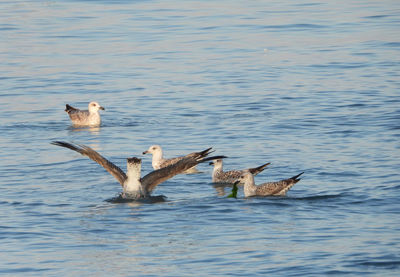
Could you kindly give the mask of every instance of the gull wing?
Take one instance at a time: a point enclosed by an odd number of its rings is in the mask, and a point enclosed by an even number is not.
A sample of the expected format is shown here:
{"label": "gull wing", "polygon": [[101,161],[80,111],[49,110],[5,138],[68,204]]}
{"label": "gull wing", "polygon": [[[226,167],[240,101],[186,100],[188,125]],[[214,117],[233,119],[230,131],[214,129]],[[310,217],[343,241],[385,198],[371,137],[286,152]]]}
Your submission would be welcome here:
{"label": "gull wing", "polygon": [[189,154],[185,156],[179,161],[166,167],[153,171],[142,178],[141,177],[142,188],[149,193],[159,184],[179,174],[184,172],[188,169],[200,163],[219,158],[223,158],[226,156],[217,156],[205,158],[210,153],[211,147],[205,150],[200,152],[196,152]]}
{"label": "gull wing", "polygon": [[178,157],[167,159],[166,159],[161,163],[161,167],[165,167],[169,166],[178,162],[184,158],[186,157],[184,156],[180,156],[182,157]]}
{"label": "gull wing", "polygon": [[265,195],[263,196],[270,195],[274,195],[281,196],[285,195],[288,190],[295,184],[300,180],[299,176],[301,176],[304,172],[290,178],[275,182],[270,182],[262,184],[257,186],[256,193],[258,195]]}
{"label": "gull wing", "polygon": [[141,177],[142,188],[149,193],[159,184],[183,172],[197,164],[197,162],[193,162],[193,158],[187,158],[185,157],[178,162],[151,172],[142,178]]}
{"label": "gull wing", "polygon": [[234,183],[243,173],[243,171],[239,170],[233,170],[229,171],[221,172],[216,176],[217,178],[217,182],[219,182]]}
{"label": "gull wing", "polygon": [[102,156],[97,152],[91,148],[87,146],[83,145],[76,145],[69,143],[61,141],[55,141],[51,143],[51,144],[71,149],[83,155],[88,157],[92,160],[96,162],[106,169],[111,175],[115,177],[122,186],[127,178],[126,174],[117,166]]}

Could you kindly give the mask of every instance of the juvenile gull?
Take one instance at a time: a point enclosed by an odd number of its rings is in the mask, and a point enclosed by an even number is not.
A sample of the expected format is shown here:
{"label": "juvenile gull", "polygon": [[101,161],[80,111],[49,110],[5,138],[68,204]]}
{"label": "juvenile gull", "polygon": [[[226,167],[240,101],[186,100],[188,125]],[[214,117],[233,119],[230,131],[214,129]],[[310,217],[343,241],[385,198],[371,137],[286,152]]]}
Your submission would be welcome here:
{"label": "juvenile gull", "polygon": [[101,122],[101,120],[99,110],[105,110],[104,107],[100,106],[97,102],[90,102],[88,105],[88,110],[81,110],[73,107],[68,104],[66,104],[66,108],[65,110],[68,114],[73,124],[79,126],[99,126]]}
{"label": "juvenile gull", "polygon": [[[223,160],[221,159],[216,159],[209,163],[210,165],[214,165],[213,171],[212,174],[212,181],[215,183],[220,183],[231,184],[235,183],[244,172],[245,170],[239,170],[223,171]],[[256,175],[263,171],[270,163],[267,163],[255,168],[251,168],[247,169],[249,171],[255,176]]]}
{"label": "juvenile gull", "polygon": [[157,185],[171,178],[200,163],[205,162],[219,157],[221,156],[217,156],[206,158],[206,156],[210,153],[211,147],[203,151],[191,153],[183,157],[180,161],[176,163],[158,170],[154,170],[142,178],[141,177],[141,159],[135,157],[127,159],[127,172],[126,174],[117,166],[89,147],[84,145],[77,145],[61,141],[55,141],[51,144],[63,147],[68,148],[88,157],[102,166],[113,176],[115,177],[122,186],[123,190],[121,197],[134,200],[151,197],[150,196],[152,192]]}
{"label": "juvenile gull", "polygon": [[301,176],[304,172],[290,178],[275,182],[269,182],[258,185],[255,184],[253,175],[250,171],[246,170],[239,178],[240,179],[234,183],[239,185],[239,183],[244,184],[244,191],[245,197],[256,196],[284,196],[289,189],[300,180],[299,176]]}
{"label": "juvenile gull", "polygon": [[[163,168],[176,163],[184,158],[186,156],[174,157],[176,158],[165,159],[163,156],[163,151],[160,145],[153,145],[148,148],[148,150],[144,151],[143,154],[152,154],[152,166],[155,170]],[[198,172],[198,171],[194,165],[193,167],[188,169],[185,173],[194,173]]]}

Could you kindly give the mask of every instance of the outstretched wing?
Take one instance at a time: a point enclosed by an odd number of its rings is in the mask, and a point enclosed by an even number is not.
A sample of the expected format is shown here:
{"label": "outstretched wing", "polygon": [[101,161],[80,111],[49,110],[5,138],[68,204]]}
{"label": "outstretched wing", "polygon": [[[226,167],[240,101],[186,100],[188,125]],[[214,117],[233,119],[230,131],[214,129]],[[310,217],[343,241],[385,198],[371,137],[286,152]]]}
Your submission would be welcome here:
{"label": "outstretched wing", "polygon": [[141,179],[142,186],[149,194],[159,184],[179,174],[184,172],[188,169],[198,164],[191,158],[185,157],[178,162],[151,172],[142,178]]}
{"label": "outstretched wing", "polygon": [[69,143],[61,141],[55,141],[51,143],[51,144],[63,147],[68,148],[88,157],[92,160],[96,162],[106,169],[110,174],[116,178],[122,186],[127,178],[126,174],[117,166],[102,156],[97,152],[91,148],[87,146],[83,145],[76,145]]}
{"label": "outstretched wing", "polygon": [[162,162],[160,166],[162,167],[166,167],[176,163],[183,159],[186,156],[180,156],[182,157],[178,157],[167,159],[166,159]]}
{"label": "outstretched wing", "polygon": [[210,152],[211,148],[209,148],[200,152],[196,152],[189,154],[185,156],[177,162],[166,167],[153,171],[145,176],[141,179],[142,187],[145,190],[149,193],[159,184],[179,174],[184,172],[188,169],[200,163],[215,159],[221,158],[226,156],[217,156],[213,157],[205,158]]}

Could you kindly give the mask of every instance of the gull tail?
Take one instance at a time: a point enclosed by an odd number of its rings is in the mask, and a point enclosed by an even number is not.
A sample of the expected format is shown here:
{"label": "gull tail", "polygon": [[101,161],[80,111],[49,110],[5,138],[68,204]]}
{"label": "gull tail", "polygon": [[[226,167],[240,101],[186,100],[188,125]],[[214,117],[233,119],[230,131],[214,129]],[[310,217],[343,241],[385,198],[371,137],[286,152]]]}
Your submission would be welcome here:
{"label": "gull tail", "polygon": [[300,181],[302,179],[297,177],[299,177],[305,172],[303,172],[299,174],[290,178],[290,179],[294,181],[294,183],[296,183]]}
{"label": "gull tail", "polygon": [[258,167],[254,168],[250,168],[249,170],[254,176],[258,174],[264,170],[267,166],[271,164],[272,163],[268,163],[264,164]]}
{"label": "gull tail", "polygon": [[77,110],[77,109],[73,107],[68,104],[66,104],[66,107],[65,112],[69,113],[69,112]]}

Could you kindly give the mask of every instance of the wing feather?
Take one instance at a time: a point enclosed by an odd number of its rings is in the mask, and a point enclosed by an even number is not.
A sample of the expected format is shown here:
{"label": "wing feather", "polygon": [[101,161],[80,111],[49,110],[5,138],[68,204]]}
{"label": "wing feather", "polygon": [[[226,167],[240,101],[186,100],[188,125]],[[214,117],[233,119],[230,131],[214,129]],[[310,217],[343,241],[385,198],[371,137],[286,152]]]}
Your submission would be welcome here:
{"label": "wing feather", "polygon": [[106,169],[111,175],[115,177],[122,186],[127,178],[126,174],[117,166],[105,158],[97,152],[91,148],[87,146],[83,145],[76,145],[69,143],[61,141],[55,141],[51,143],[51,144],[71,149],[87,157],[96,162]]}
{"label": "wing feather", "polygon": [[142,186],[144,190],[150,192],[159,184],[179,174],[184,172],[188,169],[194,166],[198,163],[193,158],[189,157],[184,157],[179,161],[175,163],[170,165],[151,172],[142,178],[141,179]]}
{"label": "wing feather", "polygon": [[141,177],[142,188],[149,193],[159,184],[181,173],[182,173],[200,163],[208,161],[214,159],[225,157],[226,156],[218,156],[206,158],[206,156],[212,152],[210,152],[211,148],[209,148],[200,152],[194,152],[182,157],[180,160],[166,167],[153,171],[142,178]]}

